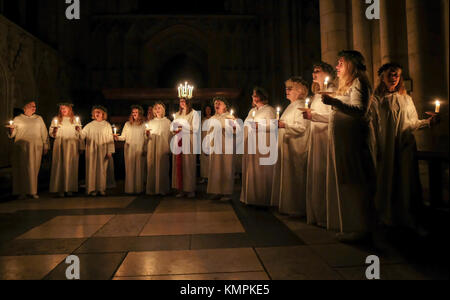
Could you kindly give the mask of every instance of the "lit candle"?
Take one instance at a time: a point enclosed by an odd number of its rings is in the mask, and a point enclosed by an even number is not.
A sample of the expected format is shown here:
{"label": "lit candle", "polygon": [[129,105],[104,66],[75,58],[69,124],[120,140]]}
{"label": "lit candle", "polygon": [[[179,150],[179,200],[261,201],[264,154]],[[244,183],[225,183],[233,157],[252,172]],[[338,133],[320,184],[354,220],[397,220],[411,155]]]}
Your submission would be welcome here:
{"label": "lit candle", "polygon": [[281,110],[279,106],[277,109],[277,119],[279,122],[280,118],[280,112]]}
{"label": "lit candle", "polygon": [[114,135],[117,135],[117,127],[116,129],[115,125],[113,125],[113,129]]}
{"label": "lit candle", "polygon": [[10,120],[9,123],[10,127],[12,127],[14,123],[13,120]]}
{"label": "lit candle", "polygon": [[305,102],[305,108],[309,109],[310,99],[311,98],[307,98]]}
{"label": "lit candle", "polygon": [[325,91],[328,89],[329,77],[327,77],[325,78],[324,87]]}
{"label": "lit candle", "polygon": [[440,113],[440,108],[441,104],[439,100],[436,100],[435,104],[436,108],[435,109],[435,113]]}
{"label": "lit candle", "polygon": [[150,128],[148,123],[146,123],[145,126],[146,126],[146,130],[149,131],[150,131]]}
{"label": "lit candle", "polygon": [[80,125],[80,118],[78,116],[74,119],[76,120],[76,125]]}
{"label": "lit candle", "polygon": [[176,119],[176,114],[174,114],[172,115],[174,120]]}
{"label": "lit candle", "polygon": [[255,119],[256,115],[256,112],[254,110],[252,114],[253,119]]}
{"label": "lit candle", "polygon": [[231,109],[230,113],[233,118],[234,113],[233,109],[232,111]]}
{"label": "lit candle", "polygon": [[58,119],[54,119],[54,123],[55,127],[58,127]]}

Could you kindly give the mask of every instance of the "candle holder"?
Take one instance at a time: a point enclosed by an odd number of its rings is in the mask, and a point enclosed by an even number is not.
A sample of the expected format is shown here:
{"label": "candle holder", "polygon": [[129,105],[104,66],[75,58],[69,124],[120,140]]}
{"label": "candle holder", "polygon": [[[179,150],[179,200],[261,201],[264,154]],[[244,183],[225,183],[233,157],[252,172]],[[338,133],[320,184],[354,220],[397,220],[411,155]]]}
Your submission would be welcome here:
{"label": "candle holder", "polygon": [[194,87],[190,85],[188,85],[188,81],[187,83],[186,81],[184,85],[180,84],[180,85],[178,88],[178,95],[179,99],[187,99],[189,100],[193,98],[193,95]]}

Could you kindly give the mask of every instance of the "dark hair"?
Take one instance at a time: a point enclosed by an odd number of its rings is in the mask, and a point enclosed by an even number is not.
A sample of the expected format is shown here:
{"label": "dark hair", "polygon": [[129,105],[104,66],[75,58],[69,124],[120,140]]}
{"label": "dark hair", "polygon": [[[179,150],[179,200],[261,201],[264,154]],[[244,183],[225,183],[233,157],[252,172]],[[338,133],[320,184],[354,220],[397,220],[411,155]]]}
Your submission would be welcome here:
{"label": "dark hair", "polygon": [[[191,113],[193,109],[192,108],[192,103],[190,99],[184,98],[180,98],[179,101],[184,100],[186,103],[186,107],[187,107],[186,111],[186,115],[190,114]],[[181,115],[182,112],[181,105],[179,109],[179,114]]]}
{"label": "dark hair", "polygon": [[264,104],[268,104],[269,102],[269,95],[267,91],[264,88],[257,86],[256,85],[253,89],[253,90],[258,96]]}
{"label": "dark hair", "polygon": [[206,104],[203,109],[203,117],[206,117],[206,109],[209,107],[211,110],[211,116],[213,113],[213,108],[211,104]]}
{"label": "dark hair", "polygon": [[328,73],[331,77],[331,81],[334,81],[336,78],[336,69],[332,66],[329,64],[325,62],[321,61],[313,66],[313,69],[318,68],[320,68],[323,72]]}
{"label": "dark hair", "polygon": [[378,73],[379,79],[379,83],[375,90],[374,95],[378,97],[382,97],[389,93],[387,86],[384,82],[384,78],[383,77],[386,72],[388,72],[400,70],[402,74],[400,76],[400,80],[397,86],[396,87],[395,92],[397,92],[402,95],[408,94],[407,93],[406,88],[404,84],[403,73],[403,66],[397,63],[394,62],[385,64],[379,68]]}
{"label": "dark hair", "polygon": [[220,101],[224,103],[226,105],[227,109],[231,107],[231,105],[229,101],[228,101],[226,97],[222,96],[215,96],[213,99],[212,103],[215,104],[216,101]]}

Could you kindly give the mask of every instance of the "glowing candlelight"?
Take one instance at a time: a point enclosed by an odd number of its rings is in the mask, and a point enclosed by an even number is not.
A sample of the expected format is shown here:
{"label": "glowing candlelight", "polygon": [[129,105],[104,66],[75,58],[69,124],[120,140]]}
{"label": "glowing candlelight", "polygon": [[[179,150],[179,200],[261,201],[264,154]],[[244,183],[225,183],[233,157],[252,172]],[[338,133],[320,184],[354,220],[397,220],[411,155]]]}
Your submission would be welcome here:
{"label": "glowing candlelight", "polygon": [[310,98],[307,98],[305,102],[305,108],[309,109],[310,103]]}
{"label": "glowing candlelight", "polygon": [[234,112],[233,108],[230,112],[230,113],[233,118]]}
{"label": "glowing candlelight", "polygon": [[54,126],[57,127],[58,127],[58,119],[54,119]]}
{"label": "glowing candlelight", "polygon": [[176,119],[176,114],[174,114],[172,115],[174,120]]}
{"label": "glowing candlelight", "polygon": [[112,126],[113,128],[114,135],[117,135],[117,127],[116,129],[115,125]]}
{"label": "glowing candlelight", "polygon": [[329,77],[326,77],[325,79],[324,86],[325,92],[328,88],[329,80]]}
{"label": "glowing candlelight", "polygon": [[436,109],[435,107],[435,113],[440,113],[440,108],[441,104],[439,100],[436,100],[435,105]]}
{"label": "glowing candlelight", "polygon": [[256,112],[254,110],[252,114],[253,120],[256,116]]}
{"label": "glowing candlelight", "polygon": [[10,120],[9,122],[9,126],[12,127],[14,123],[13,120]]}
{"label": "glowing candlelight", "polygon": [[75,119],[76,125],[81,125],[80,119],[81,118],[77,116]]}
{"label": "glowing candlelight", "polygon": [[279,122],[280,118],[280,114],[281,110],[279,106],[277,109],[277,119]]}

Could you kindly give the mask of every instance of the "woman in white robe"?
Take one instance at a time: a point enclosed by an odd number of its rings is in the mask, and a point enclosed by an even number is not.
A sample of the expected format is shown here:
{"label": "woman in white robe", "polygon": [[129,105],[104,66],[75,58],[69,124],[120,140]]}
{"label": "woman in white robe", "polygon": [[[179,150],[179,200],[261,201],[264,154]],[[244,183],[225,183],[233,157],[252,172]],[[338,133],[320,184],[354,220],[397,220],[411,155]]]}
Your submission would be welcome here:
{"label": "woman in white robe", "polygon": [[[322,62],[314,67],[313,78],[313,87],[314,97],[311,104],[310,110],[306,111],[304,115],[306,119],[311,120],[307,172],[306,204],[307,212],[307,223],[311,225],[316,225],[320,227],[327,228],[327,223],[326,195],[327,187],[327,168],[328,146],[328,127],[330,116],[332,112],[331,106],[325,105],[322,101],[322,97],[320,92],[334,92],[335,90],[333,83],[335,79],[335,71],[333,67],[326,63]],[[327,83],[325,88],[325,81]]]}
{"label": "woman in white robe", "polygon": [[[187,195],[188,198],[195,198],[196,188],[197,162],[197,156],[194,152],[193,146],[194,140],[194,130],[198,130],[193,126],[200,127],[200,124],[196,123],[201,121],[197,119],[196,111],[193,110],[190,101],[186,99],[180,99],[180,110],[175,115],[174,124],[179,125],[177,130],[173,134],[179,135],[176,139],[180,136],[190,140],[190,149],[186,149],[186,152],[182,151],[182,153],[178,155],[173,155],[172,182],[172,188],[177,189],[178,191],[177,197],[181,198]],[[179,145],[187,148],[187,141],[183,140]],[[189,129],[184,127],[182,126],[183,123],[189,126]],[[183,127],[183,131],[179,128]]]}
{"label": "woman in white robe", "polygon": [[19,196],[19,199],[24,199],[27,194],[35,199],[39,199],[38,192],[38,177],[43,154],[47,153],[49,148],[48,137],[48,132],[42,117],[35,115],[36,109],[36,101],[30,101],[23,107],[24,113],[18,116],[13,120],[13,124],[9,127],[8,135],[10,139],[14,139],[14,143],[12,157],[13,183],[13,195]]}
{"label": "woman in white robe", "polygon": [[99,195],[104,196],[106,195],[107,183],[107,174],[108,166],[115,151],[114,138],[112,126],[107,121],[107,112],[106,108],[99,106],[95,106],[92,111],[92,115],[93,121],[84,127],[81,131],[81,139],[85,141],[86,157],[86,192],[88,195],[95,196]]}
{"label": "woman in white robe", "polygon": [[80,135],[76,128],[81,126],[79,117],[75,117],[73,111],[73,105],[68,103],[63,103],[59,105],[59,115],[53,119],[49,131],[50,137],[54,139],[52,160],[52,164],[50,184],[50,193],[56,193],[61,197],[68,196],[72,196],[72,193],[78,192],[78,172],[79,166],[80,140]]}
{"label": "woman in white robe", "polygon": [[[244,130],[245,151],[242,160],[242,188],[240,200],[244,204],[256,206],[269,207],[271,206],[272,185],[274,165],[261,165],[261,159],[269,157],[269,154],[265,155],[261,154],[257,147],[259,140],[256,133],[256,145],[252,145],[256,148],[256,154],[249,153],[249,145],[254,144],[250,135],[252,130],[257,131],[266,130],[266,145],[269,146],[269,124],[271,120],[276,122],[276,113],[274,108],[268,105],[268,94],[262,88],[255,88],[252,96],[254,108],[250,111],[245,123],[254,122],[258,124],[255,129],[251,129],[246,126]],[[274,130],[277,130],[276,125]]]}
{"label": "woman in white robe", "polygon": [[148,124],[148,128],[146,132],[147,139],[146,143],[147,151],[147,176],[146,195],[160,195],[164,196],[170,192],[170,178],[169,174],[170,170],[170,140],[172,136],[170,130],[171,121],[165,117],[165,106],[161,102],[154,105],[154,117]]}
{"label": "woman in white robe", "polygon": [[143,108],[139,106],[132,106],[132,111],[128,121],[125,125],[120,136],[116,134],[114,136],[115,141],[125,142],[124,152],[125,170],[125,187],[124,189],[126,194],[140,194],[144,192],[145,172],[146,165],[145,144],[145,136],[146,128]]}
{"label": "woman in white robe", "polygon": [[371,216],[373,212],[373,205],[376,182],[376,172],[370,145],[370,126],[366,118],[370,104],[371,88],[366,73],[366,68],[363,57],[358,51],[342,51],[339,55],[339,62],[337,68],[337,74],[339,78],[339,88],[334,98],[328,94],[323,94],[323,102],[333,107],[329,125],[329,155],[327,173],[327,218],[328,229],[338,231],[338,239],[343,242],[351,242],[365,238],[373,226]]}
{"label": "woman in white robe", "polygon": [[[216,97],[214,100],[214,105],[216,114],[211,118],[209,123],[210,127],[208,134],[208,141],[210,144],[208,185],[207,189],[207,193],[215,196],[215,199],[221,199],[223,201],[231,201],[234,188],[235,177],[234,162],[234,128],[236,128],[234,123],[235,119],[228,110],[230,105],[224,97]],[[227,150],[227,140],[229,145]],[[221,141],[216,140],[221,138]],[[228,153],[227,151],[232,151]]]}
{"label": "woman in white robe", "polygon": [[375,92],[375,99],[378,109],[378,114],[380,123],[379,146],[381,157],[378,166],[378,181],[376,201],[376,205],[379,221],[388,226],[396,226],[413,229],[417,229],[417,219],[423,204],[422,193],[417,160],[417,148],[414,133],[418,130],[431,127],[435,120],[434,116],[425,120],[419,120],[416,108],[412,99],[407,93],[404,85],[402,75],[403,69],[399,64],[391,63],[382,66],[379,71],[380,82]]}
{"label": "woman in white robe", "polygon": [[[209,155],[207,155],[203,150],[200,156],[200,172],[201,182],[199,183],[203,183],[207,182],[209,173]],[[203,118],[202,123],[202,128],[207,127],[208,120],[212,117],[212,110],[211,106],[207,105],[205,108],[204,120]],[[202,140],[203,142],[207,134],[207,132],[202,130]]]}
{"label": "woman in white robe", "polygon": [[301,217],[306,216],[306,170],[308,150],[309,134],[309,121],[304,119],[302,109],[306,109],[306,98],[308,95],[308,84],[301,77],[292,77],[286,83],[286,95],[290,103],[279,120],[279,134],[278,138],[279,144],[279,155],[275,170],[273,177],[272,204],[278,204],[279,213],[292,216]]}

